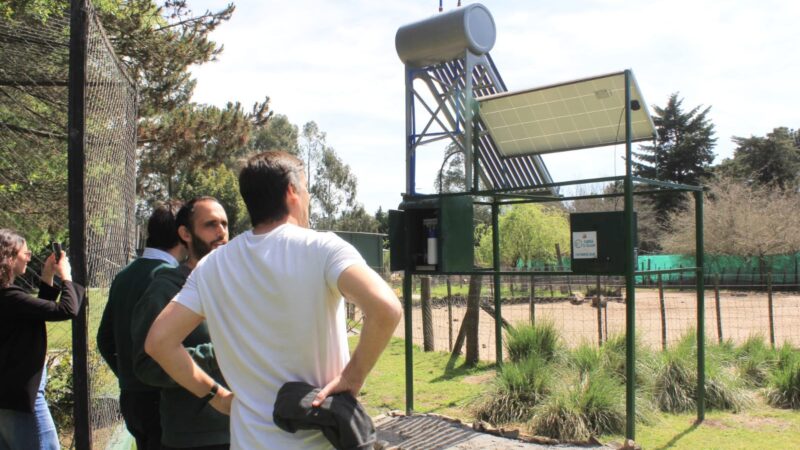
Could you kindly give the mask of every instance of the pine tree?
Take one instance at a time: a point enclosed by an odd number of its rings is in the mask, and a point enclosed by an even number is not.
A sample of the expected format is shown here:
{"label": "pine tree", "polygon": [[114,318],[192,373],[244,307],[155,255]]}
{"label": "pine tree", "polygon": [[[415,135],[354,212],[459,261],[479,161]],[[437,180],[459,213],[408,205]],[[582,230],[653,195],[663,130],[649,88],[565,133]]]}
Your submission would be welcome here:
{"label": "pine tree", "polygon": [[[686,112],[682,107],[683,99],[678,98],[678,93],[673,93],[664,108],[654,106],[653,120],[657,130],[657,142],[653,145],[641,145],[638,151],[634,152],[633,171],[635,176],[656,180],[695,185],[702,183],[710,177],[710,166],[714,159],[713,149],[715,145],[714,126],[709,117],[710,106],[703,109],[701,104]],[[678,192],[655,195],[651,198],[660,224],[667,227],[669,214],[684,207],[684,197]]]}

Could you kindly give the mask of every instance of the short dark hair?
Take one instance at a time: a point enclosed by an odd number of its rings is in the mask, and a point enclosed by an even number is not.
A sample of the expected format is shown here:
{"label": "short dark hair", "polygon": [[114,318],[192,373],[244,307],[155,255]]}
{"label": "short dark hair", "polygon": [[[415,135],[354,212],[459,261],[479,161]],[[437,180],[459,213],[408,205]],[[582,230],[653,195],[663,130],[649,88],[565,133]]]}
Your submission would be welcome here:
{"label": "short dark hair", "polygon": [[178,237],[176,219],[175,214],[182,205],[181,201],[173,200],[164,203],[155,208],[148,221],[147,228],[148,233],[146,243],[147,247],[155,248],[166,251],[178,245],[180,241]]}
{"label": "short dark hair", "polygon": [[300,174],[304,169],[303,161],[284,151],[268,151],[253,156],[248,159],[239,176],[239,185],[240,193],[245,203],[253,226],[268,222],[279,220],[285,217],[289,212],[285,200],[289,183],[296,191],[302,189]]}
{"label": "short dark hair", "polygon": [[[209,196],[199,196],[201,197],[196,197],[183,204],[183,205],[178,211],[175,217],[176,225],[176,230],[181,226],[185,226],[188,230],[193,231],[193,222],[196,203],[203,201],[212,201],[219,204],[219,201],[215,197]],[[188,243],[182,240],[179,235],[180,240],[184,245],[188,245]]]}

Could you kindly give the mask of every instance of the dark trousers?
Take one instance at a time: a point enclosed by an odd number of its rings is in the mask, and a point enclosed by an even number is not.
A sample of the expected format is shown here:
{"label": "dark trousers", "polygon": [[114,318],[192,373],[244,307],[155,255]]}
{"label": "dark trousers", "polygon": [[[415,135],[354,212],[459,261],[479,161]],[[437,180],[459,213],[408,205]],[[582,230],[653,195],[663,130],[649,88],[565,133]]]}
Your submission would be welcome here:
{"label": "dark trousers", "polygon": [[195,447],[181,448],[170,447],[166,446],[162,446],[162,450],[230,450],[230,444],[220,444],[222,445],[199,446]]}
{"label": "dark trousers", "polygon": [[120,395],[120,409],[128,430],[136,441],[137,450],[161,450],[161,430],[159,409],[160,395],[159,391],[138,392],[134,391],[122,391]]}

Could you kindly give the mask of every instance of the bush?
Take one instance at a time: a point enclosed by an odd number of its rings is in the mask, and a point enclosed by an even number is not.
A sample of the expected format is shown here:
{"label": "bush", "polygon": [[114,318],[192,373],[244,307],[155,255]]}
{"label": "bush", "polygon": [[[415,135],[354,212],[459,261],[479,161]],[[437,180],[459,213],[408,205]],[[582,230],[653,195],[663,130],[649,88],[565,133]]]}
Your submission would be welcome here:
{"label": "bush", "polygon": [[476,418],[495,424],[526,421],[531,417],[533,408],[546,396],[551,392],[555,377],[553,373],[553,368],[542,359],[534,356],[519,362],[504,365],[497,375],[495,382],[495,388],[475,409]]}
{"label": "bush", "polygon": [[552,322],[541,322],[536,325],[525,325],[509,328],[506,343],[506,347],[509,357],[512,362],[518,362],[528,358],[532,355],[536,355],[548,362],[553,361],[562,349],[559,334]]}

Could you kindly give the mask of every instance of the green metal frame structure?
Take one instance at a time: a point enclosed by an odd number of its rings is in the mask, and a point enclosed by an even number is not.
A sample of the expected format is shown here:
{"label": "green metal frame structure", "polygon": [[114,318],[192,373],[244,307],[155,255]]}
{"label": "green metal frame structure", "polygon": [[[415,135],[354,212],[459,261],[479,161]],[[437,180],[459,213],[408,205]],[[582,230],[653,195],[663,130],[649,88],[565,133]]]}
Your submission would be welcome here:
{"label": "green metal frame structure", "polygon": [[[474,164],[475,171],[466,171],[465,192],[428,195],[417,194],[414,187],[415,155],[421,136],[414,134],[415,118],[411,80],[416,69],[406,67],[406,126],[406,192],[403,196],[404,203],[428,199],[440,199],[450,196],[471,196],[474,204],[491,205],[493,240],[492,268],[458,272],[446,271],[415,270],[409,242],[411,237],[407,226],[405,230],[403,294],[405,334],[406,410],[410,415],[414,408],[412,333],[412,276],[417,275],[446,274],[451,275],[492,275],[494,286],[495,332],[497,365],[501,366],[503,362],[500,280],[501,275],[517,275],[521,273],[501,271],[499,245],[500,241],[498,219],[501,205],[577,200],[624,196],[625,244],[626,267],[625,271],[626,291],[626,429],[625,434],[628,439],[635,439],[635,395],[636,391],[635,376],[635,315],[636,311],[635,292],[635,276],[671,272],[676,270],[636,271],[635,253],[633,196],[678,191],[693,192],[696,215],[696,256],[695,267],[679,269],[696,273],[697,311],[697,362],[698,368],[697,399],[697,420],[702,421],[705,415],[705,367],[704,337],[705,333],[703,263],[703,187],[679,184],[634,177],[632,173],[631,98],[632,71],[625,69],[625,175],[621,176],[576,180],[556,183],[547,182],[529,186],[519,186],[479,190],[477,179],[482,165],[473,162],[481,160],[483,156],[477,143],[479,114],[475,109],[474,91],[470,85],[460,94],[466,97],[463,102],[458,102],[466,111],[461,112],[467,120],[462,129],[451,130],[448,135],[468,153],[465,160]],[[563,186],[590,184],[601,182],[622,182],[624,189],[622,194],[604,194],[573,196],[569,197],[553,195],[556,189]],[[568,275],[574,272],[547,272],[548,275]],[[633,192],[635,184],[646,188]]]}

